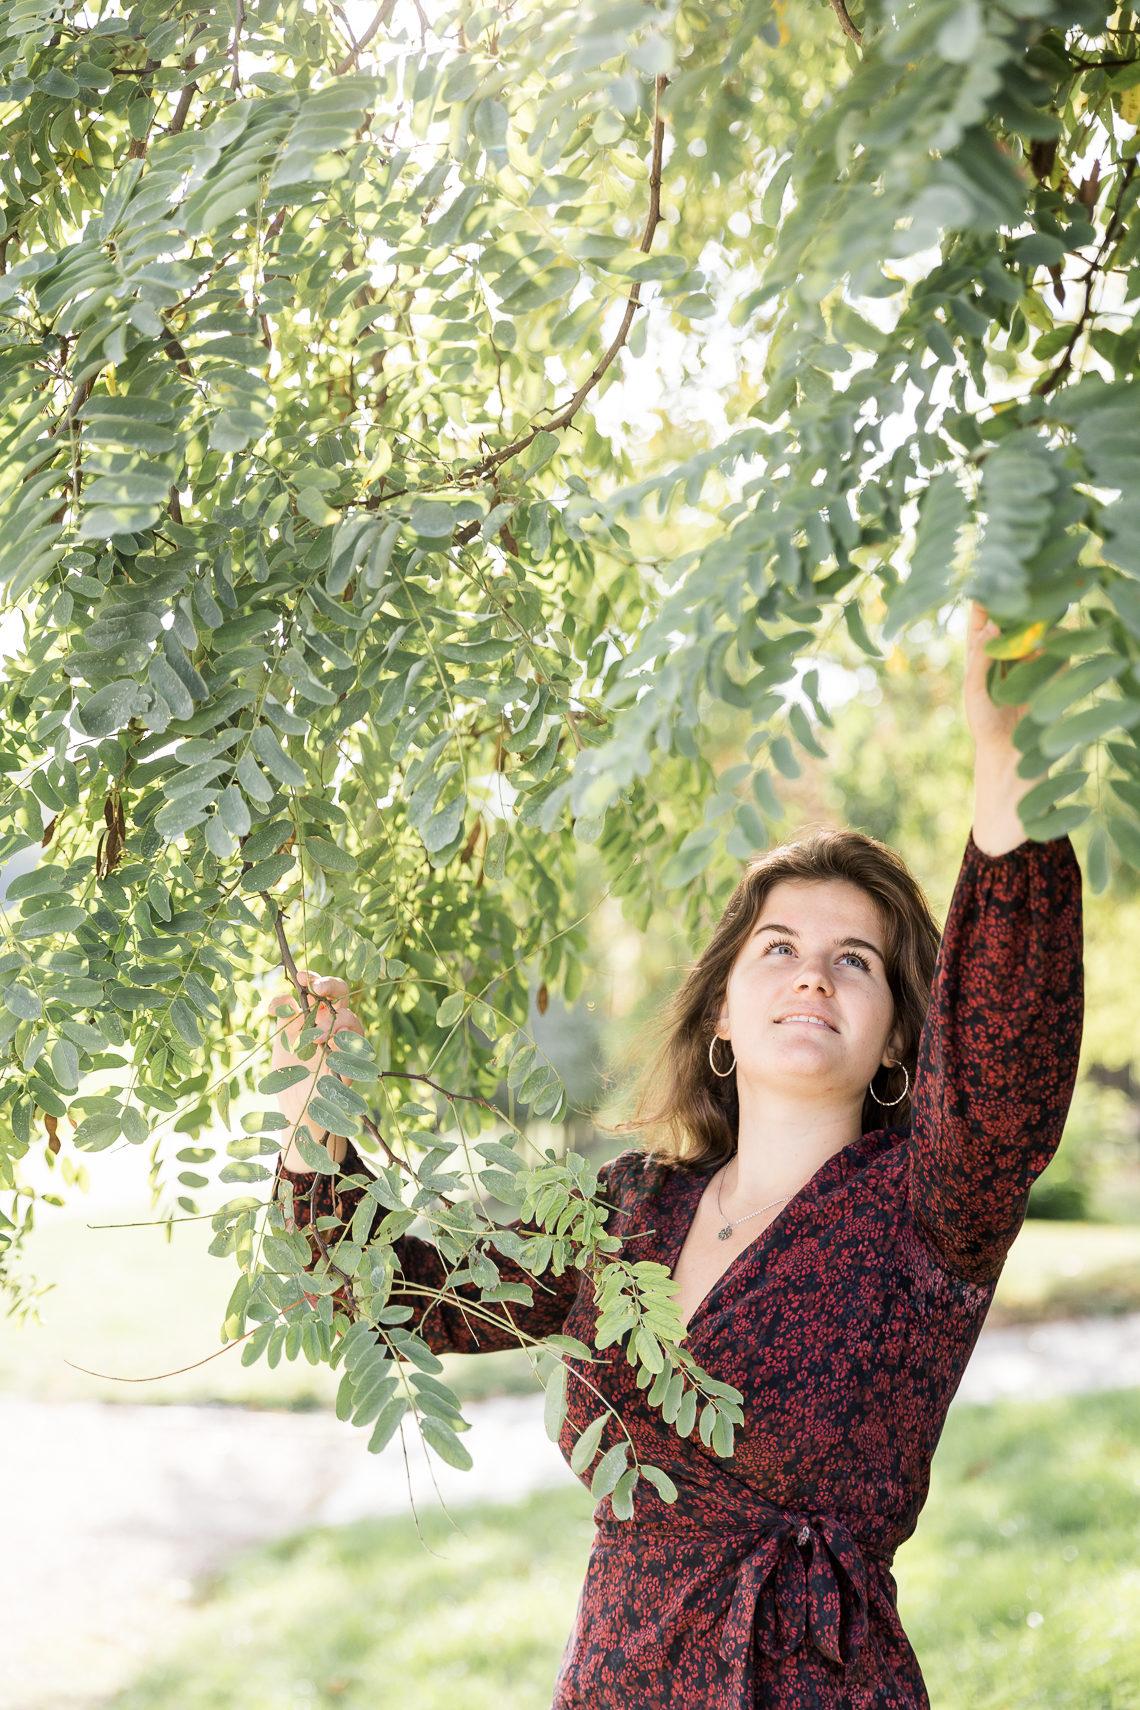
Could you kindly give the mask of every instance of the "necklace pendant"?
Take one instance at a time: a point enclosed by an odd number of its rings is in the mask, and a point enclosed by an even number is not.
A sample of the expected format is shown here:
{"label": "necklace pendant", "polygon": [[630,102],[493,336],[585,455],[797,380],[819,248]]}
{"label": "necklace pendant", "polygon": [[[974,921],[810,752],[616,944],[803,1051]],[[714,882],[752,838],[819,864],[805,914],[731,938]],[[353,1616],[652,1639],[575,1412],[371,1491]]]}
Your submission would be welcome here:
{"label": "necklace pendant", "polygon": [[718,1238],[721,1240],[725,1240],[729,1238],[732,1232],[732,1225],[728,1224],[718,1232]]}

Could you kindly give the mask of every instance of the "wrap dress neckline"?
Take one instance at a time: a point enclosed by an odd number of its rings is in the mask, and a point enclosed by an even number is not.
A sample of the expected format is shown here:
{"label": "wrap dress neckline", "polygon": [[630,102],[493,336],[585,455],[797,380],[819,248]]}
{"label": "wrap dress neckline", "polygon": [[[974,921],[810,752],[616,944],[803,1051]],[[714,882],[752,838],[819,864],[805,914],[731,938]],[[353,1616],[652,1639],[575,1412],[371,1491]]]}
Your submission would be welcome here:
{"label": "wrap dress neckline", "polygon": [[[686,1328],[691,1337],[724,1288],[734,1282],[741,1273],[761,1262],[769,1249],[781,1239],[786,1229],[793,1225],[802,1207],[828,1188],[839,1185],[853,1165],[856,1153],[874,1149],[867,1144],[881,1139],[884,1131],[865,1133],[825,1159],[760,1232],[730,1260],[691,1313]],[[722,1164],[680,1165],[674,1171],[675,1181],[669,1192],[675,1196],[675,1205],[659,1233],[659,1261],[674,1272],[700,1205],[705,1188]]]}

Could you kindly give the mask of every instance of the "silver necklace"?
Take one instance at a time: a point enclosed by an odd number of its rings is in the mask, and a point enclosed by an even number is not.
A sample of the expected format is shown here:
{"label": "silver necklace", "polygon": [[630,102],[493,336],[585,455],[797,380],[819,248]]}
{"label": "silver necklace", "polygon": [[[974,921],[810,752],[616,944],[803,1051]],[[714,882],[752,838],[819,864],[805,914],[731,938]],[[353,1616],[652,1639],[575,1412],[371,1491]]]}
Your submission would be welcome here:
{"label": "silver necklace", "polygon": [[[793,1196],[786,1195],[763,1206],[756,1211],[736,1220],[726,1222],[725,1226],[718,1231],[718,1239],[727,1240],[736,1226],[776,1204]],[[720,1196],[720,1181],[718,1177],[717,1186],[717,1204],[718,1212],[723,1218],[724,1214]]]}

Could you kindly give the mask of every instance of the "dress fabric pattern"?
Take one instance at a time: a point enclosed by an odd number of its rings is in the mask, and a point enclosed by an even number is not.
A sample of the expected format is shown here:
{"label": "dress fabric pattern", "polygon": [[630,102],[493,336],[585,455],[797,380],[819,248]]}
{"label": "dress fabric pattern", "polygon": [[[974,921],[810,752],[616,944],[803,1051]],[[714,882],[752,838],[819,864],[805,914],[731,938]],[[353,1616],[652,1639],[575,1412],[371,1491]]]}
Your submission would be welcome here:
{"label": "dress fabric pattern", "polygon": [[[579,1432],[609,1404],[624,1421],[638,1459],[664,1468],[679,1492],[670,1505],[642,1478],[629,1522],[615,1519],[609,1496],[598,1502],[584,1583],[554,1686],[553,1710],[930,1710],[920,1666],[899,1618],[892,1564],[896,1548],[912,1534],[928,1492],[931,1460],[1011,1244],[1024,1221],[1029,1191],[1059,1145],[1076,1078],[1084,1015],[1081,873],[1068,835],[987,856],[970,833],[947,915],[918,1053],[909,1125],[867,1132],[827,1160],[710,1288],[689,1321],[687,1344],[704,1370],[742,1391],[744,1416],[730,1461],[704,1446],[695,1429],[683,1440],[647,1402],[621,1345],[600,1351],[593,1364],[572,1358],[561,1450],[568,1461]],[[598,1191],[625,1259],[652,1259],[674,1269],[711,1170],[663,1163],[634,1147],[601,1166]],[[563,1331],[592,1346],[594,1288],[584,1271],[537,1278],[496,1254],[502,1279],[530,1283],[535,1305],[495,1306],[534,1337]],[[415,1327],[434,1351],[481,1351],[517,1345],[509,1332],[412,1294]],[[273,1190],[291,1182],[296,1220],[304,1227],[313,1212],[349,1219],[363,1189],[318,1178],[279,1166]],[[403,1235],[395,1245],[405,1279],[418,1287],[441,1288],[449,1268],[430,1241]],[[624,1437],[611,1414],[597,1454]],[[456,1289],[463,1302],[478,1302],[480,1288],[468,1281]],[[342,1169],[368,1172],[351,1145]]]}

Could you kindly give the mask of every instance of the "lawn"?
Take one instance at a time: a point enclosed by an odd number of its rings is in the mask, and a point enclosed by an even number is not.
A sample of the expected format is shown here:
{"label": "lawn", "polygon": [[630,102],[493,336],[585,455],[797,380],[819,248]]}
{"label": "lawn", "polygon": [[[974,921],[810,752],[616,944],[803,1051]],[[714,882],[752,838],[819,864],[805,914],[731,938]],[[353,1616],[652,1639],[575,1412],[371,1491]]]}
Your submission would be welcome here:
{"label": "lawn", "polygon": [[[572,1485],[512,1505],[421,1514],[422,1540],[411,1518],[315,1532],[247,1553],[201,1591],[186,1638],[115,1700],[116,1710],[294,1710],[407,1710],[548,1710],[558,1659],[574,1613],[591,1534],[589,1492]],[[934,1710],[1135,1710],[1140,1703],[1140,1566],[1137,1555],[1140,1477],[1135,1391],[1116,1391],[1054,1401],[953,1408],[935,1461],[930,1495],[916,1534],[895,1557],[900,1613],[923,1666]]]}

